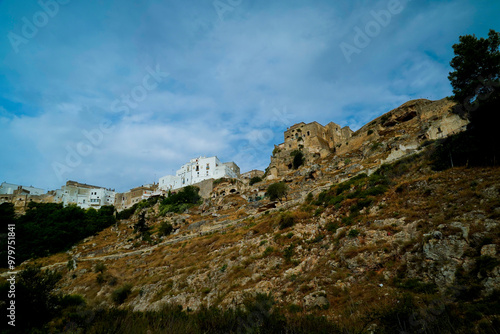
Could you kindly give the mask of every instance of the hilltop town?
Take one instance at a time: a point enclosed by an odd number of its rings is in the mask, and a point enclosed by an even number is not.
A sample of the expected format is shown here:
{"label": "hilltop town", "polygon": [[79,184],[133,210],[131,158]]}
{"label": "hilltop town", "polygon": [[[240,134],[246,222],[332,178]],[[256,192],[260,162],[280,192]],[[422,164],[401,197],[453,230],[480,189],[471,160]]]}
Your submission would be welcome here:
{"label": "hilltop town", "polygon": [[[417,152],[424,141],[439,139],[464,130],[467,124],[466,120],[448,111],[454,104],[446,98],[438,101],[420,100],[410,101],[378,118],[354,132],[348,127],[343,128],[332,122],[324,126],[316,122],[306,124],[302,122],[289,127],[284,134],[284,142],[275,146],[270,163],[265,174],[267,180],[278,180],[293,169],[294,152],[301,152],[305,165],[312,166],[329,157],[333,157],[337,171],[342,168],[343,172],[337,178],[351,175],[363,171]],[[234,162],[223,163],[216,157],[199,156],[182,165],[175,175],[168,175],[160,178],[157,183],[138,186],[124,193],[117,193],[114,189],[68,181],[61,188],[44,193],[43,189],[6,183],[0,184],[0,203],[6,202],[13,203],[21,213],[30,202],[41,203],[61,203],[65,205],[74,204],[84,209],[91,208],[97,209],[105,205],[112,205],[119,211],[130,208],[136,203],[154,196],[166,196],[169,191],[178,190],[191,184],[198,187],[203,198],[214,198],[218,196],[213,187],[214,180],[227,178],[241,180],[243,185],[247,185],[253,176],[265,176],[263,171],[251,171],[241,174],[238,165]],[[365,160],[377,156],[366,165],[359,163]],[[252,198],[252,190],[244,196]],[[228,189],[229,193],[236,190]]]}

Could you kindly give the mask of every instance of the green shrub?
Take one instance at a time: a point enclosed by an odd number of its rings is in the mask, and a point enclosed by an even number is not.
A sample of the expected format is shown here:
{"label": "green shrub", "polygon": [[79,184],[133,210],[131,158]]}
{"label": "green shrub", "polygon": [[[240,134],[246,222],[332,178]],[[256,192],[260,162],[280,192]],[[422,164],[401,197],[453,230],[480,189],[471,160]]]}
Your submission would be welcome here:
{"label": "green shrub", "polygon": [[362,199],[360,200],[354,205],[350,207],[350,212],[353,213],[357,213],[364,208],[365,208],[369,206],[373,203],[373,199],[369,198],[365,198],[367,199]]}
{"label": "green shrub", "polygon": [[415,279],[408,279],[400,283],[396,284],[397,287],[408,290],[418,293],[433,294],[437,292],[437,288],[436,284],[432,283],[426,283],[422,282],[418,279],[414,278]]}
{"label": "green shrub", "polygon": [[297,313],[302,311],[302,307],[296,304],[289,304],[287,308],[290,313]]}
{"label": "green shrub", "polygon": [[[180,213],[184,212],[191,207],[197,204],[201,204],[201,197],[199,194],[199,188],[194,186],[186,186],[181,190],[177,193],[173,193],[173,194],[169,192],[169,196],[162,200],[160,207],[160,215],[164,215],[169,212]],[[217,179],[213,182],[218,181]]]}
{"label": "green shrub", "polygon": [[163,221],[160,225],[158,231],[159,235],[163,236],[167,236],[171,234],[173,230],[173,225],[166,221]]}
{"label": "green shrub", "polygon": [[263,257],[267,257],[268,256],[274,252],[274,248],[270,246],[268,247],[267,247],[263,253]]}
{"label": "green shrub", "polygon": [[255,176],[251,178],[249,182],[250,187],[251,186],[257,183],[262,181],[262,178],[258,176]]}
{"label": "green shrub", "polygon": [[334,222],[330,222],[326,224],[326,229],[330,232],[335,233],[338,228],[339,227],[337,223]]}
{"label": "green shrub", "polygon": [[353,217],[349,216],[345,216],[347,217],[343,217],[341,220],[344,225],[348,225],[348,226],[353,224],[354,222],[354,221]]}
{"label": "green shrub", "polygon": [[278,218],[279,228],[281,229],[285,229],[291,227],[295,224],[295,218],[292,213],[287,212],[285,213],[281,213]]}
{"label": "green shrub", "polygon": [[358,236],[359,236],[360,232],[359,231],[355,229],[351,229],[348,234],[348,237],[354,238]]}
{"label": "green shrub", "polygon": [[312,238],[311,243],[316,243],[322,241],[325,237],[325,235],[324,234],[321,234],[317,235],[313,240]]}
{"label": "green shrub", "polygon": [[314,197],[312,193],[308,193],[307,197],[306,195],[305,203],[310,204],[314,199]]}
{"label": "green shrub", "polygon": [[138,203],[135,203],[133,206],[127,209],[118,212],[116,216],[118,220],[123,220],[130,219],[131,216],[135,213],[138,206]]}
{"label": "green shrub", "polygon": [[126,300],[131,293],[132,287],[132,285],[128,283],[116,289],[112,292],[111,297],[112,300],[115,304],[120,305]]}
{"label": "green shrub", "polygon": [[295,245],[294,244],[290,244],[283,252],[283,256],[285,260],[287,263],[291,262],[291,259],[295,253],[294,251],[295,247]]}
{"label": "green shrub", "polygon": [[100,261],[96,263],[94,269],[95,273],[103,273],[106,269],[106,264],[105,266],[104,262]]}

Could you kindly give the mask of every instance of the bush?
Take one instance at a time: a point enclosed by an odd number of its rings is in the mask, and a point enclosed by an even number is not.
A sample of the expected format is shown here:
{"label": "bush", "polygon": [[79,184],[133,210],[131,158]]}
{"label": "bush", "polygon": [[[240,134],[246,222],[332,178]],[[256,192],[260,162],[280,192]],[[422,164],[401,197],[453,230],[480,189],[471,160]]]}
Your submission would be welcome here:
{"label": "bush", "polygon": [[129,296],[131,292],[132,286],[131,284],[126,284],[114,290],[111,295],[111,298],[114,303],[118,305],[122,304],[128,297]]}
{"label": "bush", "polygon": [[160,225],[158,232],[161,236],[167,236],[171,234],[173,230],[173,225],[166,221],[163,221]]}
{"label": "bush", "polygon": [[267,247],[263,253],[264,254],[261,256],[266,257],[268,256],[274,252],[274,248],[270,246],[268,247]]}
{"label": "bush", "polygon": [[437,292],[437,288],[436,284],[432,283],[424,283],[422,282],[418,279],[408,279],[403,282],[395,284],[398,286],[398,287],[418,293],[433,294]]}
{"label": "bush", "polygon": [[349,237],[354,238],[358,236],[360,232],[359,231],[355,229],[351,229],[348,234]]}
{"label": "bush", "polygon": [[103,273],[106,269],[106,265],[102,262],[97,262],[94,268],[94,271],[97,273]]}
{"label": "bush", "polygon": [[251,178],[249,184],[250,186],[254,185],[254,184],[262,181],[262,178],[258,176],[255,176]]}
{"label": "bush", "polygon": [[283,182],[280,182],[276,183],[270,184],[267,190],[266,195],[273,201],[277,199],[281,202],[283,197],[287,198],[286,197],[288,190],[288,189],[287,185]]}
{"label": "bush", "polygon": [[338,227],[339,227],[337,223],[331,222],[330,222],[326,224],[326,227],[327,231],[334,233],[337,231]]}
{"label": "bush", "polygon": [[286,212],[288,213],[284,213],[280,214],[278,220],[280,230],[281,229],[285,229],[291,227],[295,224],[295,220],[294,216],[290,213]]}
{"label": "bush", "polygon": [[295,253],[294,250],[295,246],[294,244],[290,244],[283,252],[283,257],[284,257],[286,262],[288,263],[291,262],[291,259]]}
{"label": "bush", "polygon": [[199,204],[201,200],[201,196],[199,194],[199,188],[194,186],[187,186],[177,193],[173,194],[169,192],[169,196],[167,198],[163,199],[160,205],[160,215],[164,215],[169,212],[181,213],[185,211],[194,205]]}
{"label": "bush", "polygon": [[121,211],[117,213],[116,218],[119,220],[125,220],[130,218],[135,212],[138,206],[138,203],[135,203],[133,206],[127,209]]}

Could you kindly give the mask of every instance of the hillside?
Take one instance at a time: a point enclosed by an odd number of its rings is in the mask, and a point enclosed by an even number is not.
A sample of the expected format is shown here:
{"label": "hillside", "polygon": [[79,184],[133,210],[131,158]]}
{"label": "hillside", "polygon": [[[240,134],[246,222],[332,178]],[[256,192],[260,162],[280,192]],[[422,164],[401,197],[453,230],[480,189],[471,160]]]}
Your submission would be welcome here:
{"label": "hillside", "polygon": [[[144,207],[131,217],[74,246],[70,251],[31,261],[62,272],[63,277],[58,286],[63,293],[81,295],[93,309],[115,307],[137,311],[161,310],[164,304],[181,305],[184,310],[197,311],[209,307],[232,309],[243,306],[248,298],[260,293],[273,296],[275,303],[287,316],[311,314],[324,317],[344,333],[419,331],[441,333],[467,330],[493,333],[500,323],[498,309],[500,220],[500,171],[499,167],[481,168],[454,168],[442,171],[432,170],[433,140],[461,130],[467,122],[446,113],[452,103],[446,100],[436,101],[418,100],[409,102],[366,125],[326,151],[314,151],[318,146],[303,146],[305,164],[297,169],[289,168],[291,151],[284,147],[274,154],[265,179],[251,186],[239,180],[223,180],[216,183],[211,197],[183,213],[160,215],[159,203]],[[284,181],[290,191],[283,203],[261,198],[269,185],[277,181]],[[133,229],[143,213],[151,236],[145,238]],[[174,233],[161,237],[158,231],[164,221],[173,224]],[[118,302],[112,295],[128,284],[131,292]]]}

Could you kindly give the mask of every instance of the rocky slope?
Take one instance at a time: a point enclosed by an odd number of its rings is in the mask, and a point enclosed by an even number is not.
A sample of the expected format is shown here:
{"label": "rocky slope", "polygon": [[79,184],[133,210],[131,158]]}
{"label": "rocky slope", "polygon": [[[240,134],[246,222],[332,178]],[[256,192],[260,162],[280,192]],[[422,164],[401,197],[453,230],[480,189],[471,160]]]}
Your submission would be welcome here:
{"label": "rocky slope", "polygon": [[[345,327],[363,329],[376,327],[376,321],[366,315],[399,305],[410,292],[419,305],[468,302],[496,295],[500,282],[499,250],[500,232],[500,168],[458,168],[437,172],[430,168],[425,142],[437,123],[424,127],[412,119],[432,119],[421,110],[437,104],[421,100],[409,103],[376,120],[354,133],[349,143],[351,149],[309,159],[305,165],[296,170],[285,168],[253,186],[233,180],[217,183],[210,199],[182,214],[159,215],[158,205],[143,209],[152,232],[151,240],[144,240],[133,228],[138,215],[78,244],[68,252],[37,260],[42,265],[65,272],[59,288],[64,292],[83,295],[90,305],[109,307],[114,305],[111,299],[112,292],[127,283],[132,284],[132,293],[120,307],[130,307],[137,311],[155,309],[166,303],[179,304],[185,309],[196,310],[204,306],[239,307],[246,296],[270,292],[279,304],[290,311],[324,315]],[[259,198],[276,178],[286,182],[290,193],[282,203]],[[164,238],[156,232],[163,221],[171,222],[176,231]],[[395,147],[409,156],[381,168],[381,163],[396,161]],[[424,308],[423,320],[432,322],[425,312],[443,312]],[[498,320],[498,312],[488,316],[487,321]],[[443,132],[447,121],[442,121],[438,127]],[[439,101],[439,111],[449,102]]]}

